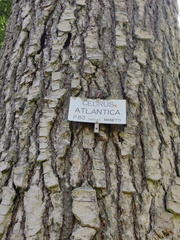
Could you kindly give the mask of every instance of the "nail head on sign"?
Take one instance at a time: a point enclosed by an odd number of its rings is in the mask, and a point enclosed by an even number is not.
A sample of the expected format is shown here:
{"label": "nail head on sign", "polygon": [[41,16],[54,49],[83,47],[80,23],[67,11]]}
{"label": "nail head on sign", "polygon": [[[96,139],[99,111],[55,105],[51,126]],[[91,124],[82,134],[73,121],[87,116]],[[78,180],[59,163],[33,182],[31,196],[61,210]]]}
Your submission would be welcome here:
{"label": "nail head on sign", "polygon": [[99,90],[95,91],[95,98],[102,98],[103,96],[103,90]]}

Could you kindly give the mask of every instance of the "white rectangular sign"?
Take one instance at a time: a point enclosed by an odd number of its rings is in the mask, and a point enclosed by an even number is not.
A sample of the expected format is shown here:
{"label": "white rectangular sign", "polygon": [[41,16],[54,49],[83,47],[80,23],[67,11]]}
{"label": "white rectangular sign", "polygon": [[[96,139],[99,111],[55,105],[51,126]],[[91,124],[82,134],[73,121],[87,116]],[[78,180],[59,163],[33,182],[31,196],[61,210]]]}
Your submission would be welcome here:
{"label": "white rectangular sign", "polygon": [[126,100],[114,100],[92,99],[84,99],[77,97],[70,97],[70,102],[68,118],[69,121],[84,122],[96,123],[113,124],[126,124]]}

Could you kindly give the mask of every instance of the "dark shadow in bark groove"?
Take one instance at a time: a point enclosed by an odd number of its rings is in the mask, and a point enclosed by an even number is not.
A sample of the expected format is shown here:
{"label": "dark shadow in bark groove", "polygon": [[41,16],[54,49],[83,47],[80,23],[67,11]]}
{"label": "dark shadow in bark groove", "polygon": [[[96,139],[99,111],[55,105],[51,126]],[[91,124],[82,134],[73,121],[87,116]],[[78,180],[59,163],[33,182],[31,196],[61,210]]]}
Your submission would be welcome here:
{"label": "dark shadow in bark groove", "polygon": [[40,44],[40,48],[37,53],[38,54],[40,54],[45,47],[45,42],[47,34],[46,35],[46,31],[45,29],[41,37],[40,43],[41,45]]}
{"label": "dark shadow in bark groove", "polygon": [[172,136],[171,139],[171,145],[172,151],[174,155],[174,162],[176,173],[177,176],[180,177],[180,174],[178,166],[179,158],[178,159],[178,154],[176,153],[175,146]]}
{"label": "dark shadow in bark groove", "polygon": [[48,195],[48,192],[46,189],[47,193],[46,195],[47,195],[45,210],[42,218],[44,229],[44,240],[46,240],[50,239],[50,226],[48,225],[49,221],[49,217],[51,216],[51,209],[53,209],[53,208],[50,198],[50,191]]}
{"label": "dark shadow in bark groove", "polygon": [[70,45],[72,34],[70,33],[68,33],[68,36],[65,43],[64,44],[63,48],[65,49]]}
{"label": "dark shadow in bark groove", "polygon": [[[16,195],[14,199],[13,209],[10,211],[12,212],[11,221],[8,227],[7,234],[5,240],[7,240],[11,239],[11,237],[13,232],[14,226],[16,222],[16,218],[18,210],[23,201],[24,195],[22,192],[21,194],[17,188],[15,188],[15,189]],[[15,185],[13,186],[15,187]],[[24,239],[25,240],[25,236]]]}

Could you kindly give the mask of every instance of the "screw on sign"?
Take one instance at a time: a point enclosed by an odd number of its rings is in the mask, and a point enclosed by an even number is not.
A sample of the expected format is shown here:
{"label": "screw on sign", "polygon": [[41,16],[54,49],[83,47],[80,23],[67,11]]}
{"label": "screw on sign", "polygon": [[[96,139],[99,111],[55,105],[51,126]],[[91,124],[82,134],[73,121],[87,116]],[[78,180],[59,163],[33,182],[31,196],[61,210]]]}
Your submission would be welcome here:
{"label": "screw on sign", "polygon": [[94,132],[97,133],[99,132],[99,123],[95,123],[94,128]]}
{"label": "screw on sign", "polygon": [[[103,91],[101,90],[97,90],[95,93],[95,98],[99,99],[103,97]],[[94,126],[94,132],[97,133],[99,132],[99,124],[97,121]]]}

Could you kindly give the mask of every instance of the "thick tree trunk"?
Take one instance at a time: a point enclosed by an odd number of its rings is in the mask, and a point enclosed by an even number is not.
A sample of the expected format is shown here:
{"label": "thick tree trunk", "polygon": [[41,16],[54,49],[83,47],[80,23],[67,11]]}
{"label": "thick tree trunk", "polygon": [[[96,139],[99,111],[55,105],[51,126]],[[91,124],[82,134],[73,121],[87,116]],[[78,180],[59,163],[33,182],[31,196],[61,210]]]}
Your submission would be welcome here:
{"label": "thick tree trunk", "polygon": [[[179,32],[177,20],[177,0],[51,0],[37,1],[15,0],[4,46],[1,55],[0,135],[1,139],[0,148],[0,239],[25,240],[64,240],[75,239],[136,240],[180,239],[180,137],[179,126],[180,122],[179,79]],[[127,99],[127,125],[100,125],[100,133],[94,133],[93,124],[68,122],[67,117],[70,96],[93,98],[96,90],[102,90],[104,99]]]}

